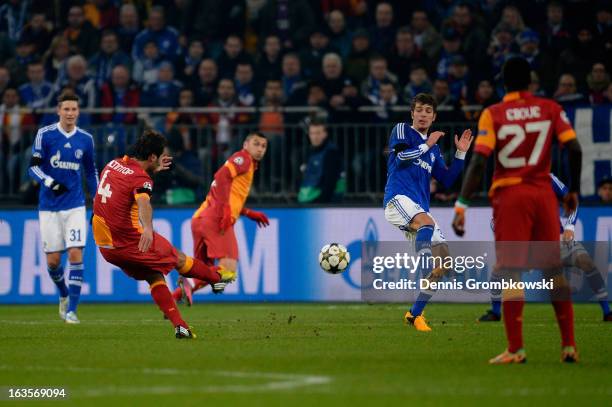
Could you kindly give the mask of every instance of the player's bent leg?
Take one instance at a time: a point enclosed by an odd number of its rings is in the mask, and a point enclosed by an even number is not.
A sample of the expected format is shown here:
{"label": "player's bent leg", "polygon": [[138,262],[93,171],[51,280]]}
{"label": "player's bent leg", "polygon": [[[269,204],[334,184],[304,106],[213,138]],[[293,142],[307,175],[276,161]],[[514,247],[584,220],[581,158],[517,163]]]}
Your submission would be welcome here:
{"label": "player's bent leg", "polygon": [[177,338],[195,338],[195,336],[190,330],[187,324],[183,319],[173,298],[166,284],[163,273],[153,272],[145,278],[150,287],[151,296],[162,312],[171,322],[175,328],[175,334]]}
{"label": "player's bent leg", "polygon": [[[226,257],[219,260],[219,264],[220,268],[236,275],[237,261],[238,260]],[[212,285],[212,292],[216,294],[224,293],[223,292],[227,284],[225,281],[221,281]]]}
{"label": "player's bent leg", "polygon": [[[432,240],[435,229],[435,220],[428,214],[423,212],[417,214],[412,218],[411,227],[417,229],[415,247],[416,255],[422,257],[422,262],[425,266],[420,268],[419,273],[424,277],[430,277],[430,268],[432,252]],[[417,330],[427,332],[431,330],[422,314],[427,303],[436,291],[428,289],[420,291],[415,302],[411,308],[404,316],[405,321],[412,324]]]}
{"label": "player's bent leg", "polygon": [[[223,279],[221,268],[216,266],[208,266],[203,262],[190,256],[185,255],[183,252],[177,249],[177,260],[176,269],[182,276],[195,278],[206,281],[211,284],[217,283]],[[225,273],[225,279],[230,277]],[[235,279],[235,274],[231,280]]]}
{"label": "player's bent leg", "polygon": [[552,303],[559,328],[561,333],[562,361],[571,363],[578,361],[574,331],[574,320],[573,307],[571,299],[571,291],[568,282],[560,269],[556,268],[542,271],[545,279],[552,278],[553,282],[553,288],[550,293]]}
{"label": "player's bent leg", "polygon": [[491,309],[487,310],[478,320],[478,322],[496,322],[501,321],[501,313],[502,303],[501,298],[502,290],[495,285],[496,283],[501,284],[501,277],[498,268],[494,267],[493,271],[489,280],[493,288],[490,289],[491,301]]}
{"label": "player's bent leg", "polygon": [[594,264],[588,253],[582,248],[582,251],[576,255],[574,263],[576,267],[583,271],[588,283],[601,307],[603,315],[603,322],[612,322],[612,313],[608,301],[608,294],[604,280],[601,274]]}
{"label": "player's bent leg", "polygon": [[[524,303],[524,291],[521,289],[510,289],[502,291],[503,318],[506,336],[508,341],[508,346],[507,350],[510,354],[514,354],[523,349],[522,322],[522,318]],[[520,281],[520,271],[508,271],[500,273],[503,277],[511,278],[514,281]]]}
{"label": "player's bent leg", "polygon": [[83,259],[82,248],[78,247],[68,248],[69,270],[69,282],[68,286],[69,298],[66,316],[66,322],[71,323],[78,323],[77,313],[77,309],[79,301],[83,279]]}

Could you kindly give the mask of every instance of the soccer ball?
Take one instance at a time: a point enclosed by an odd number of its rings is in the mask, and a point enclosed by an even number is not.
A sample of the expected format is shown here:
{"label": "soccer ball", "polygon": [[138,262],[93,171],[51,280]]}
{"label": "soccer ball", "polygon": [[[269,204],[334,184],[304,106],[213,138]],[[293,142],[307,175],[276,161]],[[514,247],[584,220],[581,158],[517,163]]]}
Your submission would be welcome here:
{"label": "soccer ball", "polygon": [[345,246],[337,243],[332,243],[324,246],[319,253],[319,264],[324,271],[331,274],[336,274],[341,273],[346,270],[350,261],[350,255]]}

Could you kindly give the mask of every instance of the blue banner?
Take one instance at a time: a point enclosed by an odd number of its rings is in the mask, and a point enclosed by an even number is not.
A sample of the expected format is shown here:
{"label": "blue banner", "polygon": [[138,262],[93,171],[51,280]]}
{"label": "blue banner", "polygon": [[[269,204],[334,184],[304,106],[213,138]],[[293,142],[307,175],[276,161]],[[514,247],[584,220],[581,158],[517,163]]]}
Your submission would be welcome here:
{"label": "blue banner", "polygon": [[[224,294],[214,296],[207,287],[195,294],[195,301],[360,301],[361,242],[366,241],[404,241],[404,234],[386,222],[381,208],[332,208],[326,209],[275,209],[265,210],[270,219],[270,226],[262,229],[247,219],[241,218],[235,226],[239,247],[239,277],[236,283],[229,285]],[[45,256],[41,243],[37,212],[30,210],[0,210],[0,303],[52,303],[57,301],[56,288],[47,274]],[[102,258],[94,243],[90,231],[84,253],[85,270],[82,302],[150,301],[147,283],[132,280]],[[169,239],[174,245],[188,254],[192,254],[192,241],[190,225],[191,209],[161,209],[155,211],[154,225],[157,231]],[[612,212],[609,207],[582,207],[576,229],[576,239],[581,240],[611,241],[612,233]],[[339,275],[325,274],[318,265],[318,254],[321,247],[329,242],[338,242],[348,247],[352,258],[348,271]],[[473,208],[468,211],[467,233],[465,239],[475,241],[491,241],[491,208]],[[450,208],[433,208],[432,213],[444,231],[447,239],[456,240],[449,228],[454,211]],[[174,288],[177,276],[176,271],[168,275],[169,288]]]}
{"label": "blue banner", "polygon": [[596,186],[599,181],[606,176],[612,176],[612,131],[611,127],[612,119],[612,106],[608,105],[604,106],[577,108],[566,108],[565,110],[576,131],[582,150],[581,194],[586,197],[596,195],[597,191]]}

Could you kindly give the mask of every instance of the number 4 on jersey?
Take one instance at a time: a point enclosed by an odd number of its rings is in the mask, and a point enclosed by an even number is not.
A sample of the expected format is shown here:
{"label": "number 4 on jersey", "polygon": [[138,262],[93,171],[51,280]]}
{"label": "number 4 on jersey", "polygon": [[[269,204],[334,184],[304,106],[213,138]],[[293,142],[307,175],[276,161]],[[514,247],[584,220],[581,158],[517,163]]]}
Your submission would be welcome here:
{"label": "number 4 on jersey", "polygon": [[108,198],[112,197],[112,192],[110,188],[110,184],[105,184],[105,182],[109,172],[109,170],[105,170],[107,171],[104,171],[103,175],[98,187],[97,192],[102,197],[101,200],[102,203],[106,203]]}

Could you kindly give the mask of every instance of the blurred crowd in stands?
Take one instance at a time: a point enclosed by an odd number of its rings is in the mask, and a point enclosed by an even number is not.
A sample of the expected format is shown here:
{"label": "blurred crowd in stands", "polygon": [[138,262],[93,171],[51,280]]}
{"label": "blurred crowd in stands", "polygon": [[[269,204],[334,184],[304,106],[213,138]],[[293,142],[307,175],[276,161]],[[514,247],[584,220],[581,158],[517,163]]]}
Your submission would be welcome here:
{"label": "blurred crowd in stands", "polygon": [[[23,130],[57,121],[54,111],[56,96],[68,87],[80,95],[82,108],[166,108],[174,111],[148,115],[149,123],[166,132],[179,126],[211,127],[219,144],[232,138],[232,126],[249,125],[271,135],[282,134],[287,125],[300,122],[307,114],[287,112],[286,107],[312,107],[325,113],[327,123],[391,123],[408,120],[408,111],[395,107],[408,105],[412,97],[419,92],[432,92],[441,107],[437,122],[475,122],[481,109],[500,100],[504,93],[499,72],[506,58],[522,54],[533,67],[531,92],[553,98],[566,107],[595,106],[612,103],[612,1],[586,0],[434,0],[85,0],[2,0],[0,4],[0,127],[3,157],[10,157],[11,149],[23,149]],[[82,113],[79,125],[137,125],[143,117],[138,113],[108,110],[103,113]],[[188,151],[197,140],[183,131],[178,151]],[[195,112],[179,108],[255,108],[251,109]]]}

